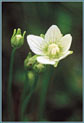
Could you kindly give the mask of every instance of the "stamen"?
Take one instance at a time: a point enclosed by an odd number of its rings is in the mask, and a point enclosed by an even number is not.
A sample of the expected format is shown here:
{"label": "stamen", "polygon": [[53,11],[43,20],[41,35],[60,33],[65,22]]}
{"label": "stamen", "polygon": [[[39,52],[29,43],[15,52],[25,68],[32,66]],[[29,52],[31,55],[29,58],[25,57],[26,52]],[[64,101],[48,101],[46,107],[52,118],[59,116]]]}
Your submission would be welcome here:
{"label": "stamen", "polygon": [[48,53],[51,55],[57,55],[55,54],[59,53],[60,49],[59,49],[58,45],[57,45],[53,43],[49,45],[48,48]]}

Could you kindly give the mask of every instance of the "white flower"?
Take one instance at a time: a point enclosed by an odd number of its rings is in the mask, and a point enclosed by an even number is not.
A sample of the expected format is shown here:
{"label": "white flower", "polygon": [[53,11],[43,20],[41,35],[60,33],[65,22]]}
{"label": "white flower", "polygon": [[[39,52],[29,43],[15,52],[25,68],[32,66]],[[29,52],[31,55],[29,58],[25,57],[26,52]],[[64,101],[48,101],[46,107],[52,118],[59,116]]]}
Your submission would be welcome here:
{"label": "white flower", "polygon": [[39,37],[41,36],[29,35],[27,37],[27,41],[31,50],[37,55],[38,55],[37,60],[39,63],[46,64],[56,65],[60,60],[65,58],[67,56],[73,53],[74,52],[69,50],[71,45],[72,40],[72,36],[70,34],[66,34],[65,36],[62,35],[60,30],[59,29],[56,25],[52,25],[47,31],[44,37],[45,38]]}

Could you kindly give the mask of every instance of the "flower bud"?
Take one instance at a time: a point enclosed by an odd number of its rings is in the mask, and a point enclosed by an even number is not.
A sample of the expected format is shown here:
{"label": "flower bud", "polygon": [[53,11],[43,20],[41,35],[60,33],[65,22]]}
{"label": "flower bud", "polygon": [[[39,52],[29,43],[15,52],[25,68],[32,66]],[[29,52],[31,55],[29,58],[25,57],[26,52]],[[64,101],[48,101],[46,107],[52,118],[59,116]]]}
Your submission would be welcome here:
{"label": "flower bud", "polygon": [[42,64],[38,63],[34,65],[33,68],[36,72],[44,72],[46,68],[46,66]]}
{"label": "flower bud", "polygon": [[27,69],[31,68],[32,68],[32,67],[36,62],[37,55],[32,56],[30,52],[27,57],[24,61],[24,66],[26,69],[29,68]]}
{"label": "flower bud", "polygon": [[15,28],[11,39],[11,46],[17,48],[21,47],[22,46],[24,42],[24,38],[26,31],[23,32],[23,36],[21,33],[21,29],[19,28],[18,27],[17,32]]}
{"label": "flower bud", "polygon": [[29,86],[31,86],[31,88],[34,83],[35,77],[35,75],[33,71],[28,71],[28,75],[27,73],[29,81]]}

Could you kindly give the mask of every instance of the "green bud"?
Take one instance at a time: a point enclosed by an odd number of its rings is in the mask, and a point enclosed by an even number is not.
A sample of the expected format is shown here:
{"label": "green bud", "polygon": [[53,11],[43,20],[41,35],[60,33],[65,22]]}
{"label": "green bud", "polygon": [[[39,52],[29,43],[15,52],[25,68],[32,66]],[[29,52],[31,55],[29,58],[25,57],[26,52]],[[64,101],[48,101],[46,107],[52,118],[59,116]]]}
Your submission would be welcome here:
{"label": "green bud", "polygon": [[36,72],[41,72],[45,71],[46,66],[43,64],[38,63],[34,65],[33,68]]}
{"label": "green bud", "polygon": [[27,69],[31,68],[32,68],[32,67],[36,62],[37,55],[32,56],[30,52],[27,57],[24,61],[24,66],[26,69],[29,68]]}
{"label": "green bud", "polygon": [[34,72],[30,71],[28,71],[28,75],[27,73],[29,81],[29,85],[32,86],[34,82],[35,78],[35,76]]}
{"label": "green bud", "polygon": [[15,28],[11,39],[11,46],[14,47],[18,48],[22,46],[24,42],[24,37],[26,33],[26,31],[23,32],[23,36],[21,33],[21,29],[19,28],[18,27],[17,32]]}

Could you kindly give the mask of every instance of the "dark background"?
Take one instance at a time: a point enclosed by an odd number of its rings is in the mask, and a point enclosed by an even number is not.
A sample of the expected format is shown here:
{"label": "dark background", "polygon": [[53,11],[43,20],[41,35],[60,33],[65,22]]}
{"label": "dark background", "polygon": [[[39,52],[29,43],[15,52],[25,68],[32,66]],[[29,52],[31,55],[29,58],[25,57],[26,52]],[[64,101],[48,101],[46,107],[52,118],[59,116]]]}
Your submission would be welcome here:
{"label": "dark background", "polygon": [[[13,31],[13,29],[21,28],[22,32],[26,30],[27,33],[26,33],[24,45],[19,49],[16,51],[14,64],[13,81],[13,86],[12,90],[14,101],[14,107],[16,116],[15,121],[18,121],[19,110],[18,108],[20,101],[20,95],[21,95],[24,83],[24,69],[23,71],[24,64],[24,60],[30,50],[27,43],[26,37],[28,34],[32,34],[39,35],[42,33],[44,34],[51,25],[58,25],[63,34],[67,34],[69,33],[71,34],[73,39],[72,43],[71,48],[74,52],[74,53],[65,59],[61,61],[55,71],[53,77],[52,75],[51,83],[48,90],[45,113],[45,120],[48,121],[82,121],[82,3],[80,2],[28,2],[3,2],[2,5],[2,32],[3,36],[2,45],[2,59],[3,67],[2,65],[3,79],[3,121],[7,121],[8,120],[7,115],[7,93],[8,77],[9,73],[10,57],[12,49],[10,41]],[[37,113],[38,115],[37,109],[38,105],[39,95],[40,84],[38,84],[38,86],[31,100],[29,108],[27,108],[25,119],[30,118],[31,121],[37,121]],[[33,74],[31,71],[30,75],[33,79]]]}

